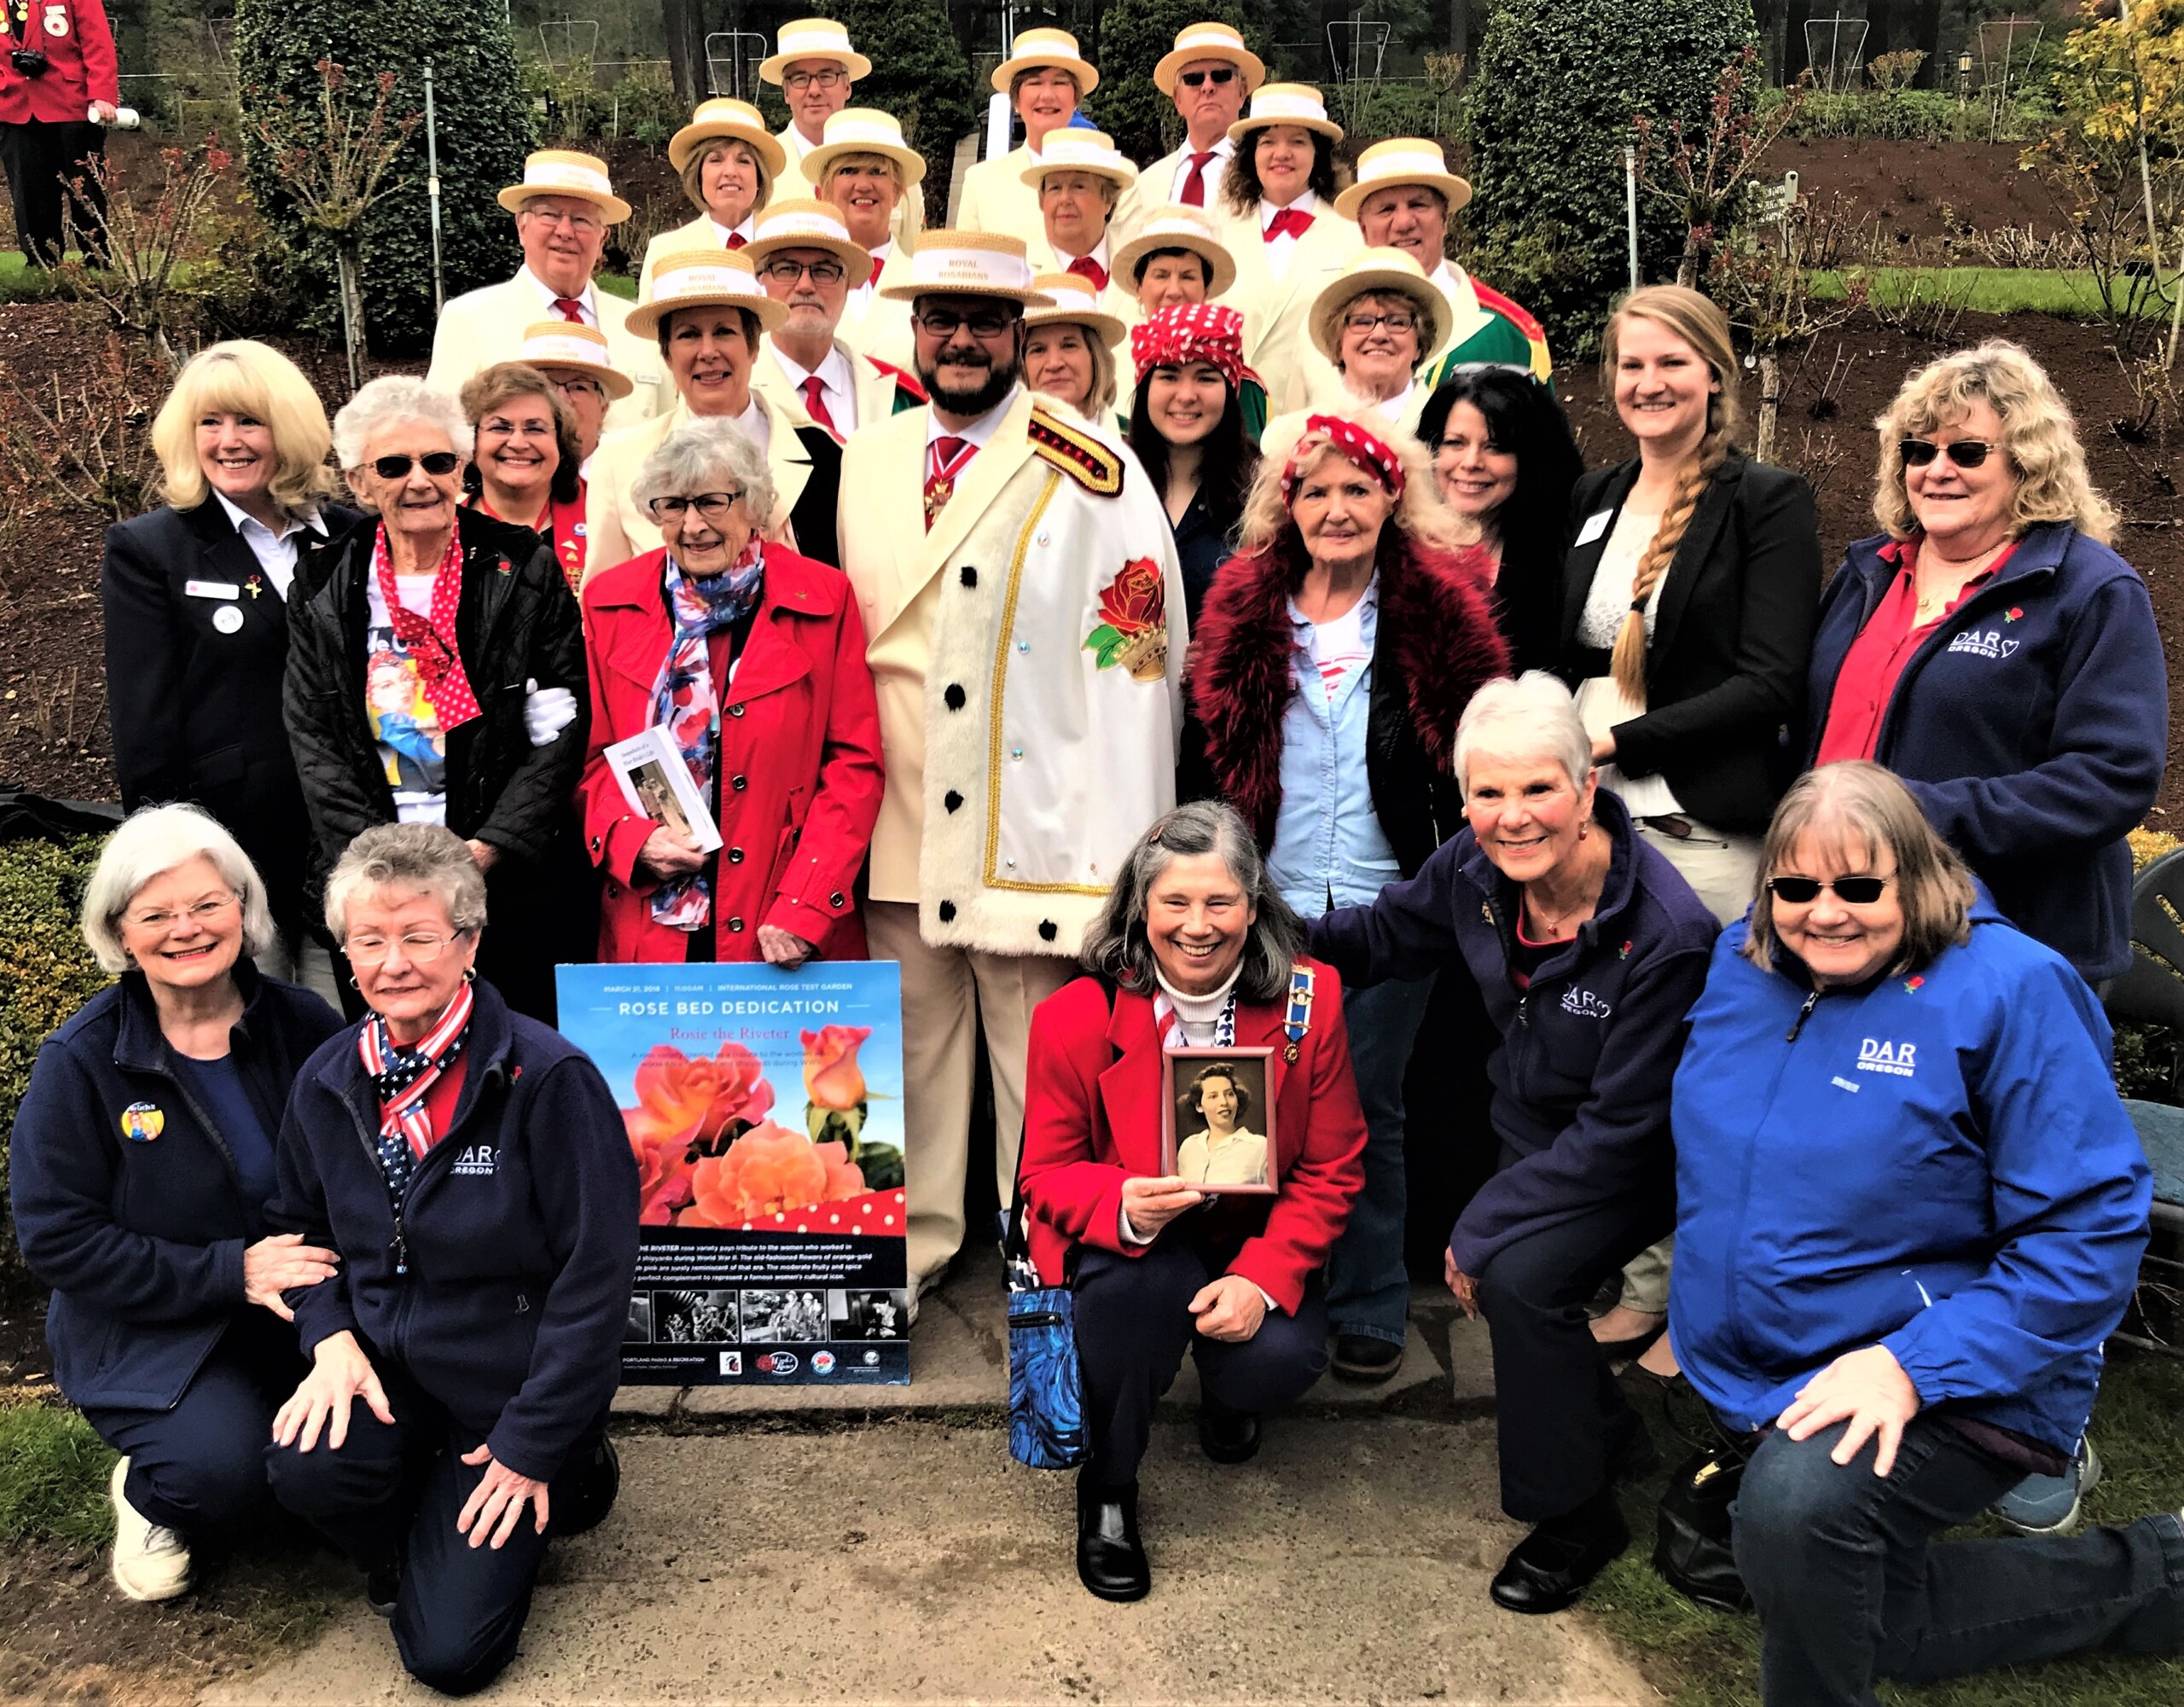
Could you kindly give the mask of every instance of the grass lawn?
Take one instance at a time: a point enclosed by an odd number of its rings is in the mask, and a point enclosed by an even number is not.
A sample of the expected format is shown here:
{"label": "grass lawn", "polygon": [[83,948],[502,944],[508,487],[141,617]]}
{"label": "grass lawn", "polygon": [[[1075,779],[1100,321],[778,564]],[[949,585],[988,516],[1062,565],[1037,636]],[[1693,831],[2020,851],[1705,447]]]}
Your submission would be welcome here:
{"label": "grass lawn", "polygon": [[[1758,1698],[1757,1620],[1710,1612],[1669,1588],[1650,1565],[1655,1507],[1664,1476],[1624,1489],[1624,1508],[1636,1541],[1580,1604],[1613,1635],[1644,1657],[1651,1679],[1680,1707],[1745,1707]],[[2117,1522],[2184,1506],[2184,1361],[2115,1347],[2091,1428],[2105,1467],[2105,1478],[2088,1501],[2092,1521]],[[1905,1707],[2173,1707],[2184,1698],[2184,1660],[2094,1656],[1926,1687],[1879,1686],[1882,1700]],[[1655,1411],[1647,1414],[1668,1469],[1685,1454]],[[1699,1437],[1698,1419],[1678,1413],[1676,1420],[1692,1437]],[[2011,1533],[1991,1520],[1967,1535]]]}
{"label": "grass lawn", "polygon": [[[1916,294],[1929,301],[1947,301],[1980,312],[2000,314],[2033,311],[2088,318],[2100,311],[2100,295],[2091,273],[2036,270],[1966,267],[1878,269],[1866,274],[1870,297],[1885,305],[1898,306]],[[1811,293],[1815,299],[1840,299],[1846,293],[1845,274],[1837,271],[1817,271],[1812,276]],[[2167,316],[2167,304],[2151,298],[2145,312]]]}

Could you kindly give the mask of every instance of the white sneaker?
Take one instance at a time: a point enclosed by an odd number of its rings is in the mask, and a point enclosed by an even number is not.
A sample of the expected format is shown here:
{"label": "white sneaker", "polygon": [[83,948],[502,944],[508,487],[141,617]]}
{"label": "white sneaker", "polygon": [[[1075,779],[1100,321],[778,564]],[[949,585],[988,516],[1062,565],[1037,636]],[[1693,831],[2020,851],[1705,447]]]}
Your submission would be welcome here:
{"label": "white sneaker", "polygon": [[131,1505],[123,1491],[130,1462],[125,1456],[116,1462],[110,1481],[110,1495],[115,1514],[116,1531],[112,1571],[114,1582],[126,1599],[140,1602],[166,1601],[184,1594],[190,1587],[190,1555],[187,1542],[176,1531],[151,1523]]}

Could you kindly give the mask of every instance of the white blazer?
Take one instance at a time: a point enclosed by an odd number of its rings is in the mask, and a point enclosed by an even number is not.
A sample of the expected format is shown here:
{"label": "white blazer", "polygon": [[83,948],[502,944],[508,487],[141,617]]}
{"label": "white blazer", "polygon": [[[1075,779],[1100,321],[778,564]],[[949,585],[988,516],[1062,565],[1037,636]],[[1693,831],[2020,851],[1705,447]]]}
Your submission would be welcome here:
{"label": "white blazer", "polygon": [[1037,192],[1022,181],[1022,174],[1040,162],[1027,143],[1020,145],[999,158],[981,160],[970,166],[964,176],[953,224],[957,229],[1009,235],[1021,239],[1034,258],[1046,252],[1045,229]]}
{"label": "white blazer", "polygon": [[[490,366],[520,358],[526,327],[555,317],[530,280],[520,275],[502,282],[469,292],[445,302],[436,326],[427,382],[454,396],[469,378]],[[631,305],[595,284],[593,297],[613,365],[635,382],[630,396],[609,404],[603,428],[609,434],[673,409],[677,398],[656,343],[629,334],[624,326]]]}
{"label": "white blazer", "polygon": [[1278,414],[1304,405],[1308,390],[1309,357],[1317,357],[1308,327],[1312,304],[1364,244],[1356,223],[1337,215],[1330,204],[1322,199],[1310,228],[1295,241],[1286,272],[1277,280],[1267,264],[1259,209],[1223,223],[1223,241],[1237,264],[1238,280],[1221,302],[1245,314],[1245,358],[1265,382],[1270,412]]}

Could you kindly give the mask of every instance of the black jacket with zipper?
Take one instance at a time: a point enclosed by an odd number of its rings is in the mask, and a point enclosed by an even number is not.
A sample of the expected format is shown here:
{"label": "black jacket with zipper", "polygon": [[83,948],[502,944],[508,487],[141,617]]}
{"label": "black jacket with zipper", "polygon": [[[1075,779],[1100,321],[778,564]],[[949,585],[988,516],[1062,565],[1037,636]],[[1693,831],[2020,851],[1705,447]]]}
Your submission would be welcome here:
{"label": "black jacket with zipper", "polygon": [[[15,1124],[9,1159],[17,1240],[32,1274],[54,1290],[45,1326],[59,1387],[78,1407],[171,1409],[228,1327],[245,1310],[243,1251],[268,1232],[265,1205],[246,1198],[216,1110],[201,1104],[178,1075],[143,975],[133,971],[93,998],[43,1043]],[[276,1132],[292,1084],[308,1056],[340,1028],[340,1017],[311,991],[260,976],[246,959],[235,968],[246,1012],[229,1037],[232,1057],[267,1133]],[[133,1108],[148,1140],[126,1137],[121,1121]]]}

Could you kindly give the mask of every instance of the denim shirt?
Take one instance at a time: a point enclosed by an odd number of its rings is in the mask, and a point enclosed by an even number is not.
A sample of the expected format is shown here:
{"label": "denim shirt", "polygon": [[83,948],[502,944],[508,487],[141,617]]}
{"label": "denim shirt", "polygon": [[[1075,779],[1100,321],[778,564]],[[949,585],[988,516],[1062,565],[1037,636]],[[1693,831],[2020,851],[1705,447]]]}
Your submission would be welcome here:
{"label": "denim shirt", "polygon": [[1360,604],[1360,638],[1369,661],[1345,676],[1330,698],[1314,655],[1315,625],[1291,603],[1292,694],[1283,712],[1281,769],[1281,800],[1268,864],[1269,876],[1284,898],[1305,918],[1315,918],[1335,907],[1370,904],[1384,885],[1400,877],[1398,862],[1375,814],[1368,773],[1368,734],[1379,601],[1379,578],[1376,572]]}

